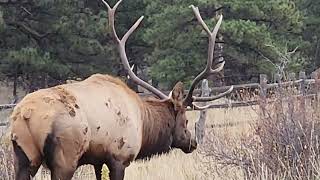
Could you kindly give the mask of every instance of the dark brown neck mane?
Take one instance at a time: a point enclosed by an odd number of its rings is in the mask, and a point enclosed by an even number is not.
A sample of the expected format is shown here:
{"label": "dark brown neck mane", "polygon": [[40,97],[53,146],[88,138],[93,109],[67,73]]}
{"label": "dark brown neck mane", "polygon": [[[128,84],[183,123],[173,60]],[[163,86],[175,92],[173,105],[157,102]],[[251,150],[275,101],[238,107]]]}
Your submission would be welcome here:
{"label": "dark brown neck mane", "polygon": [[144,110],[142,115],[143,123],[142,146],[137,158],[139,159],[149,157],[156,154],[166,153],[171,149],[172,139],[172,134],[175,123],[175,115],[173,105],[168,101],[163,101],[155,99],[145,99],[144,102]]}

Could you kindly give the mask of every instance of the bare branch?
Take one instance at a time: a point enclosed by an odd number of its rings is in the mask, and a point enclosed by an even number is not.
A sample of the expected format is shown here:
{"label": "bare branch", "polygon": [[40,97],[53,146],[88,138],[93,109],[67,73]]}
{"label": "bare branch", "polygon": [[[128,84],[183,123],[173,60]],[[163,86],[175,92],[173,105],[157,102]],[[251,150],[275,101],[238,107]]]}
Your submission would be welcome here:
{"label": "bare branch", "polygon": [[46,32],[48,33],[41,34],[35,30],[25,24],[26,23],[20,22],[8,22],[7,25],[12,26],[18,29],[23,33],[29,35],[34,39],[39,42],[40,41],[44,38],[53,33]]}
{"label": "bare branch", "polygon": [[31,15],[33,14],[24,7],[22,5],[21,8],[22,9],[29,15]]}

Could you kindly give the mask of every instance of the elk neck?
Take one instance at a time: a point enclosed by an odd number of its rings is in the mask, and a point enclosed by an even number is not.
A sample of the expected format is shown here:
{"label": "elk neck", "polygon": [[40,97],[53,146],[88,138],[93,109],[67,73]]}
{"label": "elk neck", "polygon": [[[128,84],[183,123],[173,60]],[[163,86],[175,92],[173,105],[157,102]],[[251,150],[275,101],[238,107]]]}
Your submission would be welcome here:
{"label": "elk neck", "polygon": [[163,101],[155,99],[143,99],[144,107],[142,113],[143,130],[142,133],[142,145],[139,153],[137,158],[141,159],[142,158],[151,157],[152,155],[166,153],[171,149],[172,140],[173,140],[172,134],[174,129],[175,123],[175,114],[174,110],[173,105],[170,101]]}

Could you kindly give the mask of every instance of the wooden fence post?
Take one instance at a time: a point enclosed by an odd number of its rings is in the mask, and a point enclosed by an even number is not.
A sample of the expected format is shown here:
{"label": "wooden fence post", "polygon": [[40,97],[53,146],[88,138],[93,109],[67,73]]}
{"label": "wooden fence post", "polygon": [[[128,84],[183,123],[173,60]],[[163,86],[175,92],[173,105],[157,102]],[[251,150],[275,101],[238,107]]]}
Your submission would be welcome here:
{"label": "wooden fence post", "polygon": [[299,108],[301,112],[299,112],[301,115],[302,121],[304,121],[306,117],[305,101],[306,89],[306,75],[304,71],[300,71],[302,72],[299,72],[299,80],[301,80],[299,88],[299,93],[300,91],[301,96],[298,97],[300,104],[299,102],[300,107],[301,108]]}
{"label": "wooden fence post", "polygon": [[290,82],[290,86],[294,88],[294,82],[296,78],[296,74],[293,72],[291,72],[290,74],[289,72],[288,79]]}
{"label": "wooden fence post", "polygon": [[299,80],[301,80],[299,88],[300,93],[304,96],[306,93],[306,82],[305,84],[306,80],[306,73],[304,71],[300,71],[299,74]]}
{"label": "wooden fence post", "polygon": [[282,89],[283,91],[281,84],[281,75],[278,73],[274,75],[274,82],[277,83],[277,86],[275,91],[277,98],[281,97],[283,95],[282,92],[283,94]]}
{"label": "wooden fence post", "polygon": [[266,113],[266,107],[267,101],[266,103],[267,87],[267,75],[265,74],[260,74],[260,99],[259,103],[260,101],[259,107],[260,105],[261,116],[264,117],[265,117]]}
{"label": "wooden fence post", "polygon": [[320,98],[320,81],[318,72],[313,72],[311,75],[311,79],[312,77],[315,81],[313,88],[313,92],[315,95],[314,100],[312,106],[315,113],[316,115],[317,113],[319,108]]}
{"label": "wooden fence post", "polygon": [[284,93],[282,88],[281,81],[281,75],[278,73],[274,75],[275,80],[274,80],[277,85],[275,92],[276,94],[276,101],[275,106],[276,116],[277,120],[279,120],[283,118],[283,100],[282,102],[283,98],[283,93]]}
{"label": "wooden fence post", "polygon": [[318,74],[317,72],[312,72],[311,75],[311,79],[313,79],[315,81],[314,86],[312,90],[313,90],[313,94],[314,93],[318,92],[316,90],[316,84],[318,77],[317,78]]}
{"label": "wooden fence post", "polygon": [[[199,119],[195,124],[195,129],[196,139],[199,144],[202,144],[204,136],[205,136],[205,123],[207,114],[207,110],[201,110]],[[205,78],[202,82],[201,87],[201,96],[204,97],[208,97],[210,94],[211,90],[208,85],[208,80],[206,79]],[[204,103],[203,105],[205,105]]]}
{"label": "wooden fence post", "polygon": [[[294,99],[292,95],[290,97],[289,95],[288,104],[288,116],[289,120],[293,120],[294,112]],[[288,89],[289,92],[294,93],[295,93],[295,85],[294,83],[296,75],[293,71],[293,73],[289,73],[289,75],[288,79],[290,83],[290,85]]]}

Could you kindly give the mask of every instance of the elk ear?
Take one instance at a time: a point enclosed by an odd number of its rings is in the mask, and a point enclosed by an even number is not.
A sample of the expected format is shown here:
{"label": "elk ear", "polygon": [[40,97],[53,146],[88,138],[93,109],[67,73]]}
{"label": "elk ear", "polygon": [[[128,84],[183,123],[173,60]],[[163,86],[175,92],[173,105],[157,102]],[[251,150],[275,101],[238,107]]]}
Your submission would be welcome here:
{"label": "elk ear", "polygon": [[184,87],[182,82],[177,82],[170,94],[170,98],[174,106],[175,111],[176,111],[181,108],[182,108],[183,104],[184,92]]}

